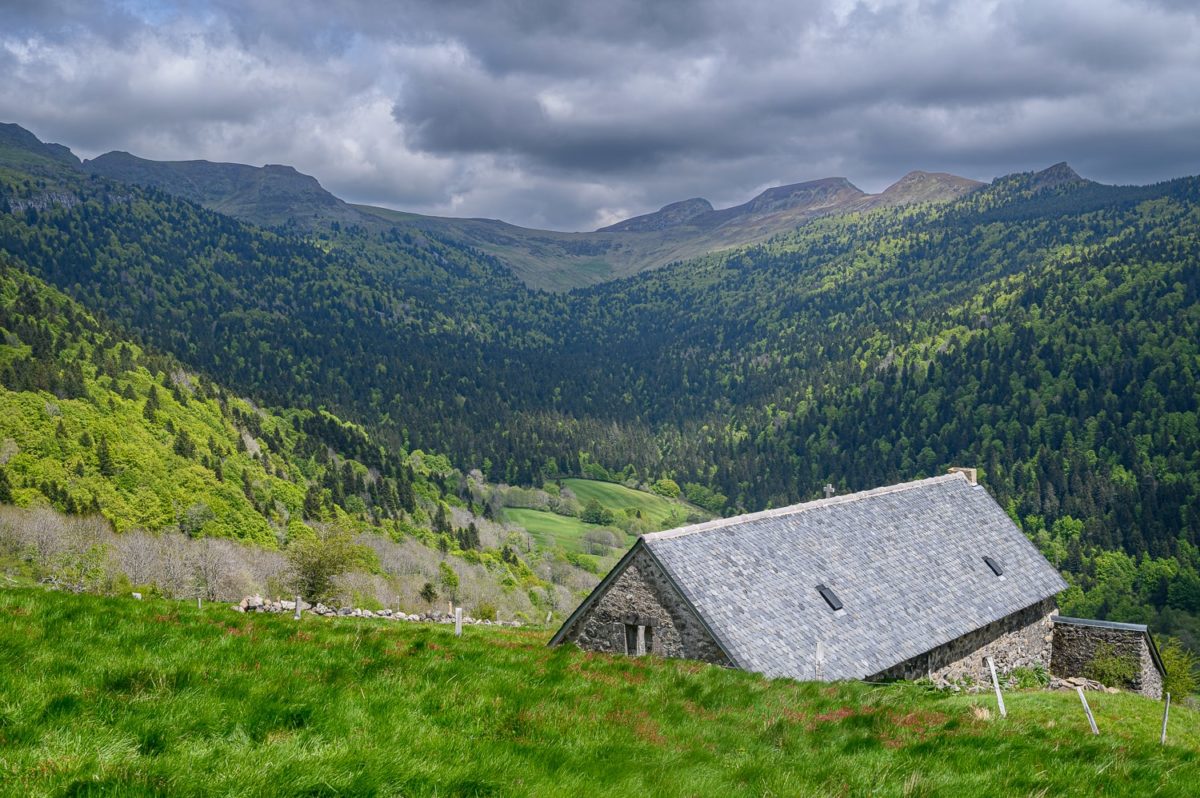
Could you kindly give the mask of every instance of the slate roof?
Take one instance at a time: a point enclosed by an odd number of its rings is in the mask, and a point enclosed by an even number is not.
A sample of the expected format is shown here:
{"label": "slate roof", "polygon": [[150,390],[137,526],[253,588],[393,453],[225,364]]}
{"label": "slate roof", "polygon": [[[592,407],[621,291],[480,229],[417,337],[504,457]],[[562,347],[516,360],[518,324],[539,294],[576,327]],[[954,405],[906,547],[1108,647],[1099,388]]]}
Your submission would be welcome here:
{"label": "slate roof", "polygon": [[[738,666],[770,676],[831,680],[868,677],[1060,592],[1067,585],[983,488],[971,485],[964,474],[953,474],[645,535],[642,540]],[[816,589],[826,585],[845,606],[835,612]],[[999,563],[1004,575],[998,578],[983,560],[985,554]]]}

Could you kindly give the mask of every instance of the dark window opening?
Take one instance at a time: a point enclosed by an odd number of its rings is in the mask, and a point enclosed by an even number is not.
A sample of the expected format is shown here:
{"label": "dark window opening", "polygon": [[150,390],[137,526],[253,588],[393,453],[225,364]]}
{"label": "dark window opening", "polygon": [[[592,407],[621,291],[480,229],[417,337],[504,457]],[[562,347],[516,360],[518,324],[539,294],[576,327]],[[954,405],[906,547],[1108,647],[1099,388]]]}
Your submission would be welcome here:
{"label": "dark window opening", "polygon": [[844,607],[842,603],[831,589],[822,584],[815,587],[827,603],[834,611],[840,610]]}
{"label": "dark window opening", "polygon": [[[653,640],[652,627],[633,624],[624,624],[625,631],[626,653],[635,656],[650,654],[652,650]],[[641,638],[639,645],[639,634]]]}
{"label": "dark window opening", "polygon": [[992,571],[998,577],[1003,575],[1003,570],[999,563],[989,556],[983,556],[984,561]]}

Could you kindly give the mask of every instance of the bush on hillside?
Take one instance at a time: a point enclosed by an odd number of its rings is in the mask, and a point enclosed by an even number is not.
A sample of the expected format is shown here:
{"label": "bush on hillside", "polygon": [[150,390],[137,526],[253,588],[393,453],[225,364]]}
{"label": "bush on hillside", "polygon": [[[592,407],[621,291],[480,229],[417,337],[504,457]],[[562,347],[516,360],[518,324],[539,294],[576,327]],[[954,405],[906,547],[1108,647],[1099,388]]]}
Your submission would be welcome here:
{"label": "bush on hillside", "polygon": [[366,548],[354,542],[350,533],[341,529],[327,528],[312,536],[295,540],[287,547],[286,556],[293,569],[291,586],[301,596],[313,603],[329,599],[335,591],[335,581],[337,577],[350,571],[366,559]]}
{"label": "bush on hillside", "polygon": [[669,498],[676,498],[680,496],[681,490],[679,486],[674,480],[668,478],[664,478],[658,480],[651,485],[651,491],[658,495]]}
{"label": "bush on hillside", "polygon": [[1128,654],[1122,655],[1118,654],[1112,645],[1103,642],[1098,645],[1089,663],[1084,669],[1084,676],[1110,687],[1127,687],[1132,684],[1138,673],[1138,663],[1134,657]]}
{"label": "bush on hillside", "polygon": [[589,500],[581,515],[581,520],[587,523],[602,525],[610,525],[614,523],[615,519],[614,513],[609,509],[600,504],[598,500],[594,498]]}
{"label": "bush on hillside", "polygon": [[1184,649],[1179,640],[1172,638],[1159,651],[1166,672],[1163,688],[1165,692],[1181,698],[1191,695],[1197,691],[1198,684],[1197,669],[1200,664],[1195,654]]}
{"label": "bush on hillside", "polygon": [[611,531],[604,529],[593,529],[587,531],[583,536],[583,541],[589,554],[602,556],[610,553],[612,549],[618,545],[617,537]]}

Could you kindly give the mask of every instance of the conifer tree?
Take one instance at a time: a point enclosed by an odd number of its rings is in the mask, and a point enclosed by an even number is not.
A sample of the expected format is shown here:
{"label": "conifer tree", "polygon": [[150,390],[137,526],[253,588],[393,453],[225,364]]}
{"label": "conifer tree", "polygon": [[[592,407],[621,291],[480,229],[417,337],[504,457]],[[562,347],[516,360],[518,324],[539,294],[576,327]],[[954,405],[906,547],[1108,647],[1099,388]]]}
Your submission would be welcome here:
{"label": "conifer tree", "polygon": [[107,477],[112,477],[115,473],[115,468],[107,436],[101,435],[98,440],[96,448],[98,470],[101,475]]}

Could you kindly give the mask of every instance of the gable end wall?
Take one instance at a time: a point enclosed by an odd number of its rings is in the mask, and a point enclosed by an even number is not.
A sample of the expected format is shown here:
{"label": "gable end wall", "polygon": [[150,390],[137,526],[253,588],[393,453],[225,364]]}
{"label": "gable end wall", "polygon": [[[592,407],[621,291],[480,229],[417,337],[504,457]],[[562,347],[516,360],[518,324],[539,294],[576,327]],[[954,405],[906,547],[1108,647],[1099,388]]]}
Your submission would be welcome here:
{"label": "gable end wall", "polygon": [[652,627],[650,653],[658,656],[694,659],[724,666],[732,665],[696,616],[682,599],[670,579],[644,549],[635,553],[626,566],[602,595],[596,598],[563,638],[563,642],[574,642],[585,650],[621,654],[625,653],[624,624],[629,623]]}

